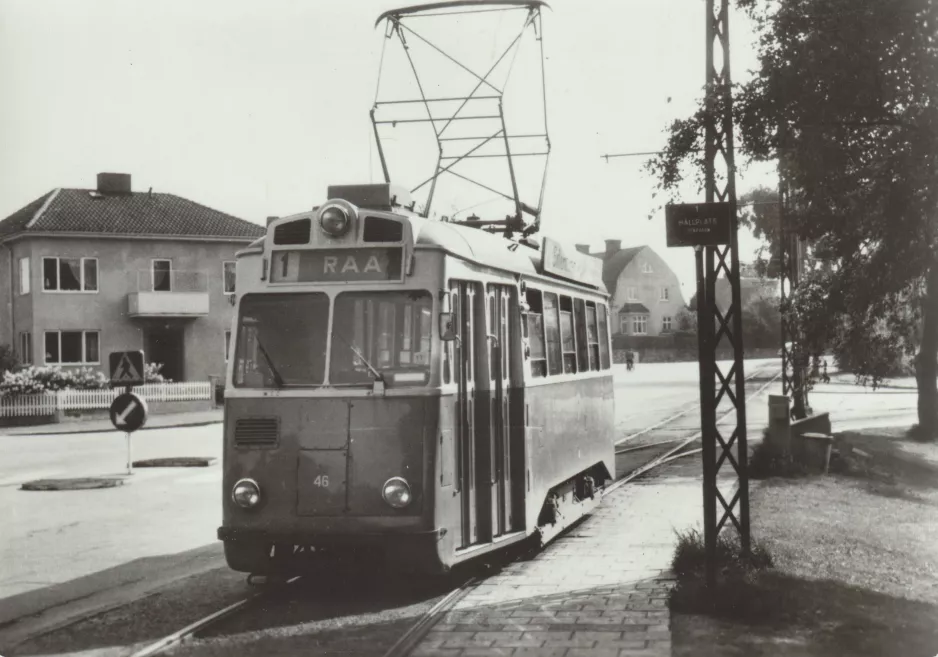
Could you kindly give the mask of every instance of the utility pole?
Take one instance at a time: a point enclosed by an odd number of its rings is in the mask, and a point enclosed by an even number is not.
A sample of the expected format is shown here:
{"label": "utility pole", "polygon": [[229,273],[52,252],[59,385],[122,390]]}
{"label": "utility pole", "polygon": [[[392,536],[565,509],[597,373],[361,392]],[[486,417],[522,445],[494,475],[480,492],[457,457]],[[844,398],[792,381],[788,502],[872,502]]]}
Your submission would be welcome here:
{"label": "utility pole", "polygon": [[[703,480],[704,524],[708,586],[716,582],[716,547],[718,534],[730,522],[738,531],[743,553],[750,552],[750,536],[745,384],[738,243],[738,221],[736,199],[730,63],[729,0],[706,0],[706,70],[705,189],[707,203],[726,202],[731,208],[731,231],[728,245],[703,246],[696,253],[699,284],[704,296],[698,299],[699,354],[701,378],[701,415],[704,476]],[[722,400],[728,400],[735,412],[735,421],[730,429],[717,427],[718,409]],[[725,495],[719,488],[720,472],[728,463],[737,477],[735,492]],[[716,302],[717,281],[723,278],[731,288],[731,303],[722,313]],[[717,359],[721,344],[730,345],[733,351],[733,362],[728,371],[722,371]]]}

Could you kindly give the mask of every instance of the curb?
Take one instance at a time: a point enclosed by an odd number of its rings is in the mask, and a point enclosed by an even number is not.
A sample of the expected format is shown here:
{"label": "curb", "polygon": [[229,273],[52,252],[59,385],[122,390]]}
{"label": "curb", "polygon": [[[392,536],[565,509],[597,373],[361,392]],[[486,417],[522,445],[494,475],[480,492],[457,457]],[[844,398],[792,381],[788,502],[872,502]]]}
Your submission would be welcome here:
{"label": "curb", "polygon": [[117,487],[124,485],[124,480],[120,478],[108,477],[85,477],[83,478],[61,479],[45,479],[35,480],[23,483],[20,487],[21,490],[32,491],[55,491],[86,490]]}
{"label": "curb", "polygon": [[165,457],[161,458],[147,459],[132,462],[132,466],[136,468],[185,467],[206,467],[214,463],[218,459],[214,457]]}
{"label": "curb", "polygon": [[[12,434],[6,434],[0,433],[0,438],[18,436],[45,435],[71,435],[78,434],[99,433],[107,431],[117,431],[112,425],[107,428],[102,429],[80,428],[75,430],[63,431],[39,431],[19,432]],[[165,425],[145,426],[140,428],[137,432],[160,429],[196,427],[223,423],[222,419],[214,420]],[[55,425],[39,425],[42,426],[57,426]]]}

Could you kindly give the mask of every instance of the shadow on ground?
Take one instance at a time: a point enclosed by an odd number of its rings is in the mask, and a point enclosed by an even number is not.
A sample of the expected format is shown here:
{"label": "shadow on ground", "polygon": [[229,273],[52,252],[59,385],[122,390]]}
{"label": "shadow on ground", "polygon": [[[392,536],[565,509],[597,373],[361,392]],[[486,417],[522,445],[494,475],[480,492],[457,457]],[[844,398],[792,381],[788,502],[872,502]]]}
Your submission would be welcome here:
{"label": "shadow on ground", "polygon": [[815,581],[800,579],[778,573],[768,573],[749,583],[721,608],[708,614],[692,613],[694,602],[692,589],[676,590],[672,599],[672,650],[675,657],[700,657],[733,656],[759,657],[780,656],[829,657],[837,655],[856,657],[933,657],[938,651],[938,606],[899,598],[831,581]]}

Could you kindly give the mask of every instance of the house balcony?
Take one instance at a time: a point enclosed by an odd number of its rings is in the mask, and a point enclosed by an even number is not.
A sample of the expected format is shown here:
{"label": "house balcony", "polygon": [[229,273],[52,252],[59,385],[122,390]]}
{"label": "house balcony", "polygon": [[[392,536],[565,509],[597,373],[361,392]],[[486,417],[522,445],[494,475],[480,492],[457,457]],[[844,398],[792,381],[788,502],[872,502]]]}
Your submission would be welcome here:
{"label": "house balcony", "polygon": [[139,318],[195,318],[208,315],[210,306],[205,272],[185,271],[153,271],[146,270],[136,272],[137,291],[128,294],[128,316]]}

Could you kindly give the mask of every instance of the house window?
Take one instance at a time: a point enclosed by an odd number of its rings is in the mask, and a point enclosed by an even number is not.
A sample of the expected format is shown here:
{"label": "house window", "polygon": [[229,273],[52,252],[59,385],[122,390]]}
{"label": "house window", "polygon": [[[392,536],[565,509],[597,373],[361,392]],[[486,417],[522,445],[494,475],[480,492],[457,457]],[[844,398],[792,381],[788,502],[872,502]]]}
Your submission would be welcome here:
{"label": "house window", "polygon": [[99,364],[99,331],[45,331],[45,364]]}
{"label": "house window", "polygon": [[98,288],[97,273],[98,275],[97,258],[75,258],[43,257],[43,290],[48,291],[71,292],[96,292]]}
{"label": "house window", "polygon": [[632,333],[636,335],[642,335],[646,334],[647,330],[647,316],[643,315],[636,315],[632,317]]}
{"label": "house window", "polygon": [[672,318],[669,316],[664,316],[662,319],[662,332],[670,332],[672,329]]}
{"label": "house window", "polygon": [[635,287],[629,286],[627,289],[627,300],[632,301],[637,301],[637,291]]}
{"label": "house window", "polygon": [[172,291],[172,265],[171,260],[163,259],[156,259],[151,261],[151,279],[153,291]]}
{"label": "house window", "polygon": [[621,333],[626,334],[628,333],[629,319],[629,315],[620,315],[619,320],[620,320],[620,324],[619,328]]}
{"label": "house window", "polygon": [[225,261],[223,264],[223,278],[224,294],[234,294],[236,290],[236,262],[232,261]]}
{"label": "house window", "polygon": [[230,341],[231,335],[231,331],[227,329],[224,333],[225,343],[225,361],[227,364],[229,357]]}
{"label": "house window", "polygon": [[24,295],[30,293],[30,257],[22,257],[19,261],[19,294]]}
{"label": "house window", "polygon": [[660,300],[665,301],[669,300],[669,288],[667,287],[662,287],[660,291]]}
{"label": "house window", "polygon": [[20,332],[20,359],[23,364],[32,364],[33,359],[31,332]]}
{"label": "house window", "polygon": [[651,266],[648,262],[643,262],[641,267],[641,271],[646,274],[654,273],[653,272],[653,270]]}

